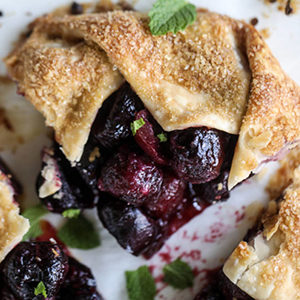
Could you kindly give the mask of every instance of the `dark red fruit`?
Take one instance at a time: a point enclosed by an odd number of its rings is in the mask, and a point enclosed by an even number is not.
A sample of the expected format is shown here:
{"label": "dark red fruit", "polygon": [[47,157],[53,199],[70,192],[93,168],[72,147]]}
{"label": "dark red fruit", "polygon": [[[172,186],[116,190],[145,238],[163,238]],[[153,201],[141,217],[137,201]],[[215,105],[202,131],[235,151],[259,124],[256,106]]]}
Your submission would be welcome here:
{"label": "dark red fruit", "polygon": [[196,192],[200,197],[202,199],[210,203],[214,203],[219,201],[223,201],[229,198],[230,194],[228,188],[228,181],[229,171],[225,170],[226,171],[221,171],[221,174],[215,179],[209,182],[202,184],[193,186]]}
{"label": "dark red fruit", "polygon": [[221,168],[225,155],[225,151],[227,139],[225,134],[217,130],[204,127],[198,128],[191,128],[184,130],[170,132],[170,149],[172,158],[171,165],[179,177],[194,184],[204,183],[212,180],[219,176]]}
{"label": "dark red fruit", "polygon": [[99,169],[100,165],[103,161],[103,151],[89,139],[85,146],[84,151],[80,160],[75,166],[77,171],[87,186],[89,186],[94,195],[94,203],[97,203],[99,198],[99,190],[97,184],[99,173]]}
{"label": "dark red fruit", "polygon": [[135,255],[138,255],[144,252],[147,248],[150,245],[154,242],[157,236],[159,229],[154,220],[144,214],[139,208],[129,205],[124,202],[114,198],[104,193],[98,204],[98,215],[104,226],[117,240],[119,244],[129,252]]}
{"label": "dark red fruit", "polygon": [[93,125],[92,132],[93,137],[105,148],[111,148],[119,145],[127,138],[133,136],[130,128],[130,124],[134,119],[136,113],[141,110],[144,106],[139,98],[131,88],[129,84],[125,83],[122,87],[108,98],[105,102],[103,107],[99,112]]}
{"label": "dark red fruit", "polygon": [[164,175],[164,179],[162,187],[160,196],[155,199],[148,199],[145,206],[149,213],[158,218],[167,219],[175,212],[177,208],[183,200],[184,193],[186,185],[186,183],[180,179],[176,178],[172,173],[167,173]]}
{"label": "dark red fruit", "polygon": [[0,157],[0,180],[3,180],[7,182],[7,184],[11,186],[14,192],[14,196],[16,197],[22,193],[22,187],[14,175],[8,167]]}
{"label": "dark red fruit", "polygon": [[65,280],[56,299],[57,300],[104,300],[97,291],[96,281],[89,268],[80,263],[73,258],[69,257],[69,270]]}
{"label": "dark red fruit", "polygon": [[[41,202],[47,207],[49,211],[54,212],[61,213],[66,210],[71,208],[78,209],[91,208],[95,206],[97,199],[90,188],[81,177],[75,168],[72,168],[69,162],[57,147],[53,148],[45,148],[42,153],[42,170],[37,179],[37,189]],[[51,187],[52,194],[48,193],[46,197],[41,193],[46,184]],[[59,189],[54,189],[56,186]]]}
{"label": "dark red fruit", "polygon": [[158,164],[167,165],[167,160],[164,154],[162,144],[157,136],[159,134],[167,134],[163,130],[150,114],[148,110],[144,109],[136,114],[135,120],[143,119],[145,123],[140,129],[138,129],[134,137],[137,143],[144,151],[148,155]]}
{"label": "dark red fruit", "polygon": [[9,289],[3,281],[1,279],[0,288],[0,299],[7,300],[18,300],[15,296]]}
{"label": "dark red fruit", "polygon": [[210,286],[210,287],[204,289],[193,299],[196,300],[226,300],[228,299],[223,297],[225,296],[214,286]]}
{"label": "dark red fruit", "polygon": [[146,155],[135,152],[124,147],[121,147],[118,152],[113,155],[102,167],[101,173],[98,184],[100,190],[106,192],[131,204],[136,205],[142,205],[145,200],[150,199],[155,199],[160,193],[163,180],[163,173]]}
{"label": "dark red fruit", "polygon": [[16,297],[23,300],[42,299],[37,297],[35,299],[34,291],[38,284],[42,281],[46,288],[47,294],[49,299],[57,294],[67,274],[69,266],[68,263],[68,258],[59,246],[50,242],[22,242],[15,247],[7,256],[1,264],[1,276],[9,288]]}

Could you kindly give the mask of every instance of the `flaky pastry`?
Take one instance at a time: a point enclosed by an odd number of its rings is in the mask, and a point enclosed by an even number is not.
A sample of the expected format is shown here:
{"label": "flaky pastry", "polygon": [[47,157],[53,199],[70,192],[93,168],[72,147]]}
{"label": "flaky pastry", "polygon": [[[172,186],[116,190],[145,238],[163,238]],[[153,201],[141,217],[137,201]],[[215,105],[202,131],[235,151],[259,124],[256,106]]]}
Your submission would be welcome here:
{"label": "flaky pastry", "polygon": [[[280,178],[282,179],[280,184],[281,188],[281,196],[270,202],[267,209],[262,218],[262,231],[259,230],[256,236],[248,241],[242,241],[237,247],[226,262],[223,269],[226,276],[242,290],[255,299],[260,300],[283,300],[288,299],[295,300],[300,299],[300,215],[300,172],[299,157],[294,156],[300,153],[299,149],[296,149],[293,154],[288,156],[292,160],[291,164],[287,164],[285,159],[281,168],[271,181],[273,183]],[[294,168],[290,167],[294,164]]]}
{"label": "flaky pastry", "polygon": [[[166,131],[178,130],[190,127],[205,126],[215,128],[233,134],[239,134],[228,182],[229,189],[249,176],[251,172],[256,172],[261,164],[276,157],[283,148],[299,143],[300,133],[300,89],[283,71],[258,32],[249,24],[203,10],[198,10],[196,22],[180,33],[161,36],[152,36],[148,26],[148,17],[141,13],[130,11],[117,11],[94,14],[85,14],[77,16],[63,16],[49,15],[35,21],[32,36],[5,59],[9,73],[18,83],[20,91],[24,93],[46,117],[47,123],[55,128],[57,139],[66,155],[72,161],[79,160],[94,117],[105,97],[119,86],[122,79],[117,70],[113,72],[115,66],[136,92],[152,115]],[[106,81],[114,88],[103,90],[102,83]],[[86,62],[82,57],[83,51],[92,54]],[[79,52],[75,56],[80,58],[74,62],[74,54],[69,56],[70,50]],[[74,45],[61,46],[71,40],[80,42]],[[53,43],[53,36],[60,40],[59,44]],[[46,44],[52,38],[52,47]],[[98,69],[97,76],[92,74]]]}
{"label": "flaky pastry", "polygon": [[0,169],[0,263],[6,255],[17,243],[21,241],[24,235],[29,229],[29,221],[23,217],[19,213],[19,208],[15,201],[14,196],[15,193],[10,181],[9,174],[4,174]]}

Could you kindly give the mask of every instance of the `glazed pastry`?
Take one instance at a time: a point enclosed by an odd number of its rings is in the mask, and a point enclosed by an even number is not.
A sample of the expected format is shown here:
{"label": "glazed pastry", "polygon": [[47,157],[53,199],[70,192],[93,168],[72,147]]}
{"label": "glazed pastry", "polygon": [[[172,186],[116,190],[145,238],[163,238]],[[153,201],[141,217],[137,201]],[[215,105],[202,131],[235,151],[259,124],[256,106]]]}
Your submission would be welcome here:
{"label": "glazed pastry", "polygon": [[21,241],[24,235],[29,229],[29,224],[28,220],[19,215],[19,209],[18,205],[16,201],[16,197],[21,191],[21,187],[13,177],[11,173],[7,167],[0,158],[0,224],[0,261],[2,261],[6,255],[17,243]]}
{"label": "glazed pastry", "polygon": [[[291,152],[282,162],[282,166],[272,179],[269,188],[274,196],[274,187],[276,190],[276,198],[270,202],[266,211],[263,216],[258,230],[244,241],[239,244],[224,265],[223,271],[227,277],[243,291],[255,299],[275,300],[292,299],[300,299],[299,284],[300,277],[299,268],[299,256],[300,242],[299,238],[300,222],[299,218],[300,212],[300,147]],[[276,187],[272,184],[278,183]]]}
{"label": "glazed pastry", "polygon": [[[98,203],[99,217],[104,225],[118,240],[121,245],[133,254],[152,255],[162,245],[162,241],[211,203],[228,198],[230,189],[259,170],[263,163],[276,158],[285,149],[298,143],[300,134],[300,121],[299,114],[300,88],[284,73],[259,34],[251,25],[220,15],[199,9],[195,23],[181,32],[154,37],[149,31],[147,15],[132,11],[109,11],[98,8],[103,13],[70,15],[62,10],[36,20],[31,26],[31,35],[19,43],[15,49],[5,60],[9,74],[18,84],[18,91],[26,96],[46,118],[46,123],[55,129],[55,143],[51,149],[44,150],[42,170],[37,182],[38,196],[50,211],[60,213],[69,208],[82,209],[93,207]],[[49,181],[56,179],[57,186]]]}
{"label": "glazed pastry", "polygon": [[[190,127],[208,126],[232,134],[240,134],[229,177],[229,189],[247,177],[252,172],[256,172],[262,163],[274,158],[285,148],[299,141],[299,109],[300,89],[282,70],[258,32],[251,26],[227,17],[205,11],[199,9],[196,22],[183,32],[157,37],[152,36],[147,25],[148,19],[145,15],[134,12],[114,12],[90,15],[56,17],[51,15],[36,21],[32,35],[23,45],[18,47],[6,60],[9,73],[18,83],[20,92],[25,94],[46,117],[47,123],[56,129],[56,136],[68,158],[73,162],[79,159],[97,110],[101,107],[104,98],[121,84],[119,73],[108,66],[108,60],[118,69],[136,92],[152,115],[166,131],[179,130]],[[84,60],[91,56],[100,70],[107,69],[96,76]],[[72,46],[67,39],[79,39],[86,41]],[[74,141],[73,137],[80,132],[85,132],[84,137]],[[93,98],[99,93],[103,97],[98,101]],[[53,60],[53,54],[64,58],[59,60]],[[110,74],[108,83],[101,77]],[[114,87],[108,90],[100,84]],[[81,56],[84,48],[88,55]],[[57,37],[58,44],[54,43],[53,37]],[[99,89],[94,92],[95,84]],[[59,62],[64,61],[65,67]],[[72,72],[67,72],[68,66]]]}

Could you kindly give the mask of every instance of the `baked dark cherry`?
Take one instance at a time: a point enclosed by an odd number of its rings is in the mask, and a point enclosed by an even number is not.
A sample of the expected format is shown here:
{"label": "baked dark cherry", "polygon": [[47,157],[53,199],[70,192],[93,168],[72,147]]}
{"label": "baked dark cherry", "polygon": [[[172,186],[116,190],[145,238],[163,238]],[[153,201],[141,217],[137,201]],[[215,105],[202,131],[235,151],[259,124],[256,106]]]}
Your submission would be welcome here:
{"label": "baked dark cherry", "polygon": [[228,188],[228,181],[229,171],[225,170],[220,172],[222,173],[215,179],[209,182],[202,184],[198,185],[194,185],[194,188],[199,197],[210,203],[214,203],[219,201],[223,201],[229,198],[230,194]]}
{"label": "baked dark cherry", "polygon": [[15,176],[11,171],[5,162],[0,158],[0,177],[1,175],[1,174],[5,176],[7,180],[13,189],[14,193],[15,198],[16,197],[22,193],[22,187],[18,180],[17,180]]}
{"label": "baked dark cherry", "polygon": [[56,244],[49,242],[22,242],[15,247],[6,257],[4,261],[1,263],[0,268],[2,278],[16,298],[25,300],[42,299],[34,296],[34,291],[41,280],[45,285],[48,297],[50,299],[56,295],[65,279],[69,267],[68,262],[68,258],[61,248]]}
{"label": "baked dark cherry", "polygon": [[80,176],[86,184],[91,190],[94,195],[94,203],[97,203],[99,198],[99,190],[97,184],[98,179],[100,170],[100,166],[103,162],[104,158],[106,154],[104,152],[98,145],[94,143],[91,138],[90,138],[85,146],[84,151],[80,160],[75,166],[76,169]]}
{"label": "baked dark cherry", "polygon": [[107,192],[116,197],[136,206],[142,205],[147,199],[154,199],[158,197],[160,193],[163,180],[163,172],[150,158],[145,155],[127,147],[121,147],[111,158],[106,161],[101,170],[101,173],[98,184],[100,191]]}
{"label": "baked dark cherry", "polygon": [[69,257],[69,270],[67,275],[58,294],[55,299],[58,300],[103,300],[102,296],[97,292],[96,281],[90,269],[73,258]]}
{"label": "baked dark cherry", "polygon": [[135,255],[138,255],[144,252],[145,250],[157,237],[159,229],[158,226],[154,220],[144,214],[140,209],[117,199],[107,194],[103,194],[98,203],[98,215],[103,224],[108,230],[117,240],[119,244],[129,252]]}
{"label": "baked dark cherry", "polygon": [[211,181],[212,180],[219,176],[221,168],[225,155],[225,151],[227,139],[225,138],[225,134],[217,130],[204,127],[198,128],[191,128],[184,130],[170,132],[170,149],[172,158],[171,163],[172,167],[179,177],[194,184],[199,184]]}
{"label": "baked dark cherry", "polygon": [[51,180],[55,179],[53,183],[59,185],[60,187],[58,191],[44,198],[40,198],[41,202],[46,206],[49,211],[59,213],[71,208],[78,209],[90,208],[94,207],[97,200],[98,199],[90,188],[82,178],[76,169],[77,168],[72,168],[69,162],[61,151],[56,147],[52,148],[44,148],[42,154],[42,170],[37,179],[37,193],[39,194],[40,189],[46,181],[43,175],[44,170],[47,168],[49,173],[54,172],[51,176]]}
{"label": "baked dark cherry", "polygon": [[254,300],[254,299],[241,290],[238,286],[231,282],[225,275],[221,269],[216,275],[216,277],[207,286],[203,288],[199,294],[193,299],[196,300],[230,300],[234,299],[239,300]]}
{"label": "baked dark cherry", "polygon": [[146,209],[151,214],[157,218],[168,219],[171,215],[175,213],[177,208],[180,204],[182,202],[186,186],[186,183],[182,180],[177,178],[173,173],[169,172],[165,172],[160,197],[152,199],[148,199],[145,204]]}
{"label": "baked dark cherry", "polygon": [[151,115],[148,110],[144,109],[136,114],[135,120],[143,119],[145,123],[136,133],[134,137],[136,142],[151,159],[155,162],[162,165],[167,165],[168,163],[166,156],[164,153],[163,144],[157,136],[158,134],[162,134],[167,135]]}
{"label": "baked dark cherry", "polygon": [[118,146],[128,138],[132,136],[130,125],[138,111],[142,110],[144,106],[139,98],[131,88],[129,84],[125,83],[119,90],[114,93],[105,101],[105,105],[100,110],[93,125],[92,132],[93,137],[97,140],[99,144],[106,148],[112,148]]}
{"label": "baked dark cherry", "polygon": [[12,292],[6,285],[3,280],[0,279],[0,299],[7,300],[18,300]]}

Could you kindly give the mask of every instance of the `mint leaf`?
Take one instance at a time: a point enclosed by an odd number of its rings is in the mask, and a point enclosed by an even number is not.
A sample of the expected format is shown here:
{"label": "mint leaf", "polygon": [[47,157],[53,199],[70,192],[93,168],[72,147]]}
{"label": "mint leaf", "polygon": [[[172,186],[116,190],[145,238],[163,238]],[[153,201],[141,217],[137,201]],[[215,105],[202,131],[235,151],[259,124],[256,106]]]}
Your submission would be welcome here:
{"label": "mint leaf", "polygon": [[35,297],[36,296],[41,295],[43,295],[46,300],[47,296],[46,288],[43,282],[41,280],[35,289],[34,292]]}
{"label": "mint leaf", "polygon": [[154,3],[153,7],[149,13],[150,21],[149,25],[152,35],[163,35],[169,32],[176,33],[179,31],[183,30],[189,25],[193,23],[196,19],[196,7],[185,0],[158,0]]}
{"label": "mint leaf", "polygon": [[160,142],[166,142],[167,141],[167,137],[166,134],[162,133],[161,133],[156,136],[159,138]]}
{"label": "mint leaf", "polygon": [[77,218],[80,214],[81,210],[79,209],[69,209],[67,210],[66,210],[62,213],[63,217],[68,218]]}
{"label": "mint leaf", "polygon": [[84,249],[85,250],[94,248],[100,245],[100,241],[98,232],[94,228],[93,224],[82,215],[77,218],[69,219],[62,227],[58,232],[58,238],[64,243],[68,246],[72,248]]}
{"label": "mint leaf", "polygon": [[146,122],[142,119],[144,118],[140,118],[140,119],[133,121],[130,125],[133,135],[134,137],[136,133],[145,123]]}
{"label": "mint leaf", "polygon": [[156,292],[155,282],[147,266],[142,266],[137,269],[138,270],[132,271],[127,271],[125,272],[127,289],[129,300],[153,300],[155,296]]}
{"label": "mint leaf", "polygon": [[40,204],[26,209],[22,215],[26,218],[29,219],[30,224],[30,228],[28,232],[24,235],[23,240],[24,241],[35,238],[39,236],[43,233],[40,226],[40,222],[39,221],[41,217],[48,213],[47,209],[45,208]]}
{"label": "mint leaf", "polygon": [[190,266],[186,263],[182,261],[179,258],[169,264],[165,265],[163,269],[164,277],[164,281],[173,287],[179,289],[184,289],[188,287],[192,287],[193,286],[194,276],[193,272]]}

